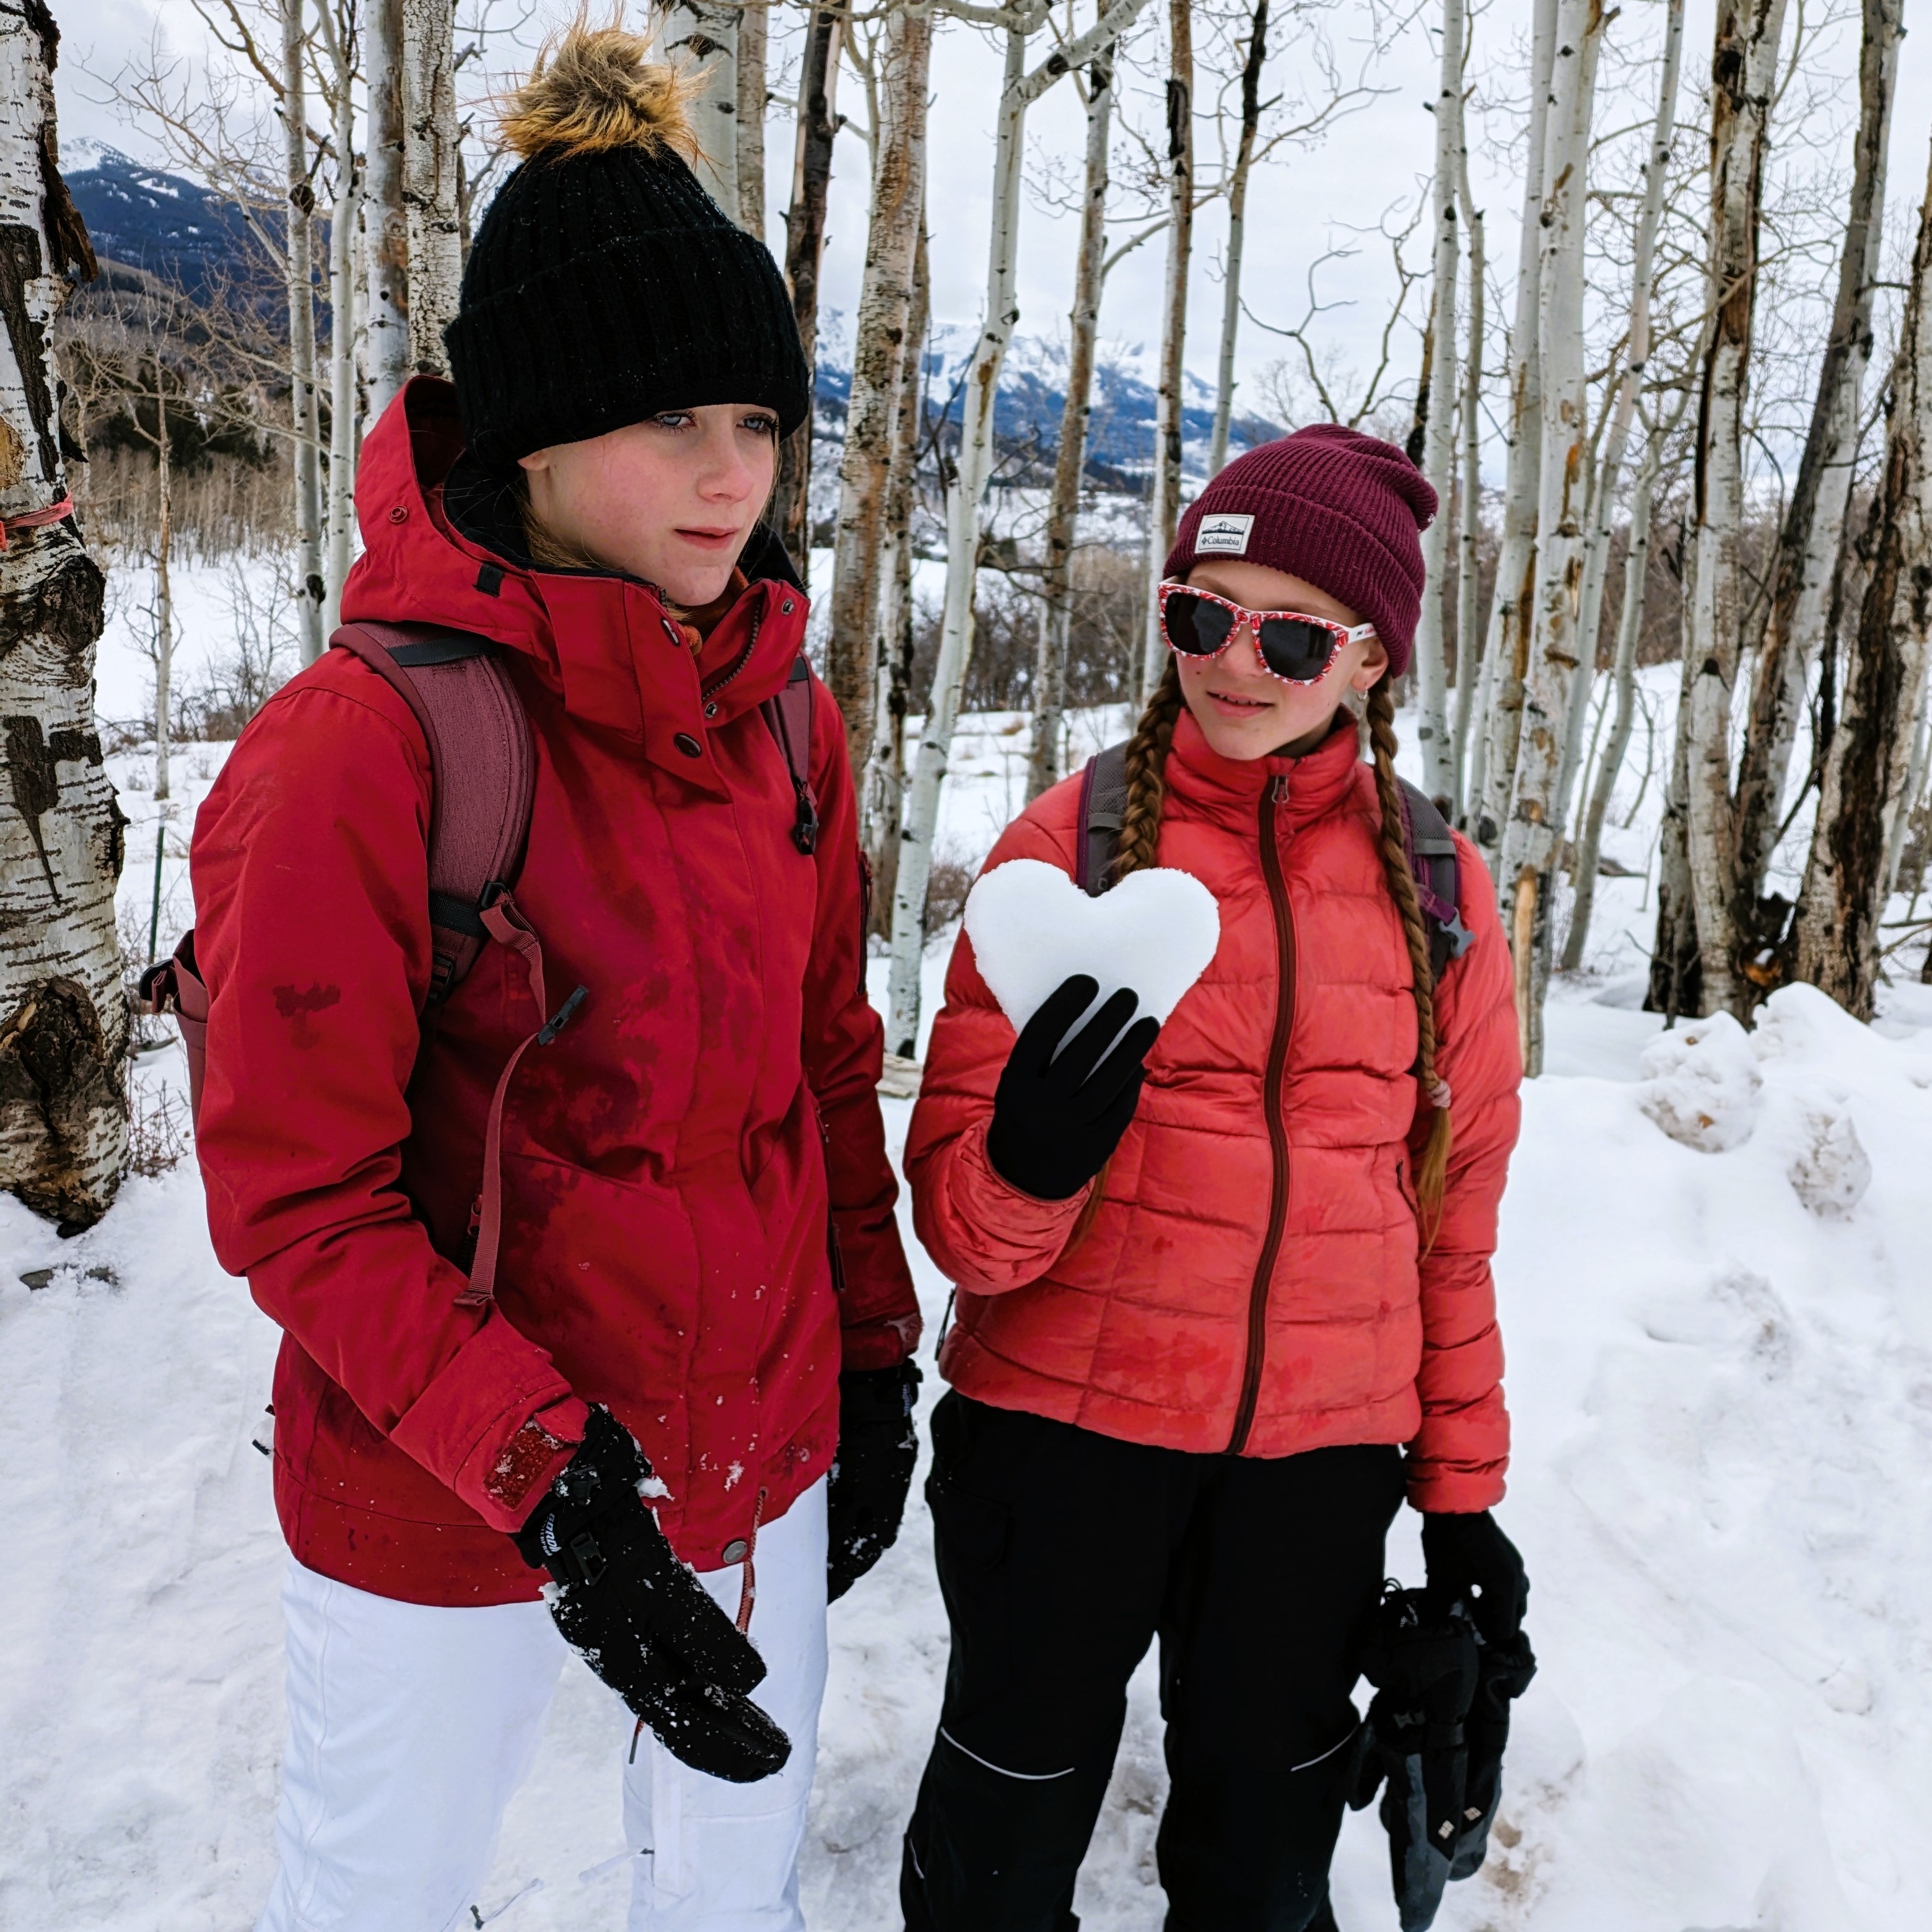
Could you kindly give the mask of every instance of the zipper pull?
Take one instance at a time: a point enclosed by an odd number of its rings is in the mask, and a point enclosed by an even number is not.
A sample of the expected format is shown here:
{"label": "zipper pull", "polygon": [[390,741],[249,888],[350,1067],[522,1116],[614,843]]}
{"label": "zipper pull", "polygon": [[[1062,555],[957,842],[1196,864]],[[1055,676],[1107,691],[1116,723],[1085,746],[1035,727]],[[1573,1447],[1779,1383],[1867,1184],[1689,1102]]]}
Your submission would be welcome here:
{"label": "zipper pull", "polygon": [[1277,805],[1286,802],[1288,796],[1289,783],[1288,775],[1284,772],[1275,776],[1271,782],[1271,799]]}

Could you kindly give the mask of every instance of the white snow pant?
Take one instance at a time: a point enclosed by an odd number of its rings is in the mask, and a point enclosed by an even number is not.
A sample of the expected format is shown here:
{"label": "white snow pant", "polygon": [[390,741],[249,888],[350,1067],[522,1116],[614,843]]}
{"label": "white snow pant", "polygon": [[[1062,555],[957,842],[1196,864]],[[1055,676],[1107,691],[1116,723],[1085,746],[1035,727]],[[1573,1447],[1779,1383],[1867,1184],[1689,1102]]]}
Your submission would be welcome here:
{"label": "white snow pant", "polygon": [[[279,1870],[256,1932],[449,1932],[470,1928],[507,1803],[530,1770],[566,1648],[542,1603],[472,1608],[426,1606],[384,1598],[324,1578],[292,1562],[285,1587],[288,1730],[275,1833]],[[628,1932],[802,1932],[796,1875],[826,1670],[825,1484],[822,1480],[757,1534],[755,1608],[749,1630],[769,1672],[754,1697],[790,1738],[790,1760],[778,1775],[749,1786],[730,1784],[685,1768],[645,1731],[630,1762],[634,1721],[614,1697],[610,1703],[612,1753],[622,1766],[625,1840],[636,1856]],[[742,1567],[700,1574],[712,1596],[736,1615]]]}

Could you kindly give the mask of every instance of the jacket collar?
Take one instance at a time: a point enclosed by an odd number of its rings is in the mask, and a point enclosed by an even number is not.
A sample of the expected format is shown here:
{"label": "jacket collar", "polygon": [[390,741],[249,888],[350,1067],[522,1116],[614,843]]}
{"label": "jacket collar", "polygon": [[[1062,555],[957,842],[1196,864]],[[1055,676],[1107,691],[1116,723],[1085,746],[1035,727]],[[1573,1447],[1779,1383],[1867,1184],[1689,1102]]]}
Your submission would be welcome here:
{"label": "jacket collar", "polygon": [[1204,816],[1243,829],[1252,826],[1264,790],[1276,787],[1276,824],[1292,830],[1334,812],[1357,795],[1362,770],[1359,729],[1352,714],[1342,711],[1328,736],[1315,749],[1299,757],[1275,754],[1246,761],[1227,759],[1212,749],[1192,712],[1184,707],[1174,731],[1165,775],[1169,791]]}
{"label": "jacket collar", "polygon": [[[464,444],[452,386],[421,376],[410,382],[368,436],[359,466],[356,496],[364,549],[344,587],[344,620],[441,625],[483,636],[516,652],[572,716],[639,742],[648,757],[682,778],[722,793],[724,788],[706,745],[706,731],[759,706],[783,687],[803,641],[808,604],[780,544],[761,527],[740,561],[748,580],[738,602],[714,626],[699,664],[653,586],[621,574],[542,570],[529,563],[501,490],[492,498],[482,473],[460,460]],[[680,736],[695,740],[704,750],[698,760],[676,748]]]}

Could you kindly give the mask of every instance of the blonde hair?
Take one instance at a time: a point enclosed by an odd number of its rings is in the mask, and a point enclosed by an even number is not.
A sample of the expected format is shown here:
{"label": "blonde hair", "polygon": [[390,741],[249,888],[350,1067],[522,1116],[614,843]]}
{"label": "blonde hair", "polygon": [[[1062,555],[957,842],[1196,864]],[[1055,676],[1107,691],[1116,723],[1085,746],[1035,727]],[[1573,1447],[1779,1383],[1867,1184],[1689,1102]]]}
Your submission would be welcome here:
{"label": "blonde hair", "polygon": [[[1416,1072],[1423,1096],[1432,1108],[1431,1128],[1414,1177],[1419,1222],[1425,1251],[1432,1243],[1440,1213],[1453,1138],[1448,1108],[1436,1106],[1438,1037],[1429,932],[1408,857],[1402,794],[1395,770],[1394,706],[1390,678],[1384,674],[1367,695],[1366,718],[1381,814],[1379,850],[1385,879],[1400,919],[1411,966],[1419,1042]],[[1172,656],[1126,748],[1127,796],[1113,878],[1156,864],[1160,824],[1165,800],[1165,767],[1185,698]]]}
{"label": "blonde hair", "polygon": [[688,112],[689,102],[703,89],[704,75],[650,59],[650,42],[616,23],[594,27],[582,10],[569,26],[545,42],[526,80],[501,104],[499,130],[506,146],[521,160],[560,160],[634,147],[650,154],[668,152],[692,162],[703,154]]}

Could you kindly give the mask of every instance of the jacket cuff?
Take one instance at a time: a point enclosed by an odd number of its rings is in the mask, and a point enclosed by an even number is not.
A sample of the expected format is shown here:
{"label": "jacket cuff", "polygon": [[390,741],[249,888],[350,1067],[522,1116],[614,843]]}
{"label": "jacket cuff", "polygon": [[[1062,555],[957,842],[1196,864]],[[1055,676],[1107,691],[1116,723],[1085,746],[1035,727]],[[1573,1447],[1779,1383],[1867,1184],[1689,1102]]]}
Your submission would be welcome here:
{"label": "jacket cuff", "polygon": [[[530,1514],[530,1498],[542,1492],[581,1438],[588,1412],[558,1373],[547,1353],[519,1334],[501,1314],[493,1310],[397,1422],[390,1439],[435,1475],[494,1528],[508,1533],[520,1528]],[[538,1417],[551,1448],[518,1438],[526,1424]]]}
{"label": "jacket cuff", "polygon": [[998,1292],[1030,1283],[1049,1268],[1063,1251],[1086,1205],[1094,1182],[1063,1201],[1045,1201],[1017,1188],[1000,1175],[992,1164],[986,1146],[991,1116],[964,1130],[956,1145],[949,1179],[950,1225],[969,1232],[975,1247],[970,1280],[960,1282],[978,1292]]}
{"label": "jacket cuff", "polygon": [[842,1372],[895,1367],[910,1358],[916,1352],[922,1329],[922,1318],[916,1307],[905,1312],[874,1318],[842,1328]]}
{"label": "jacket cuff", "polygon": [[1505,1462],[1472,1467],[1461,1467],[1411,1458],[1406,1472],[1408,1502],[1418,1511],[1429,1514],[1475,1514],[1492,1508],[1504,1498]]}

